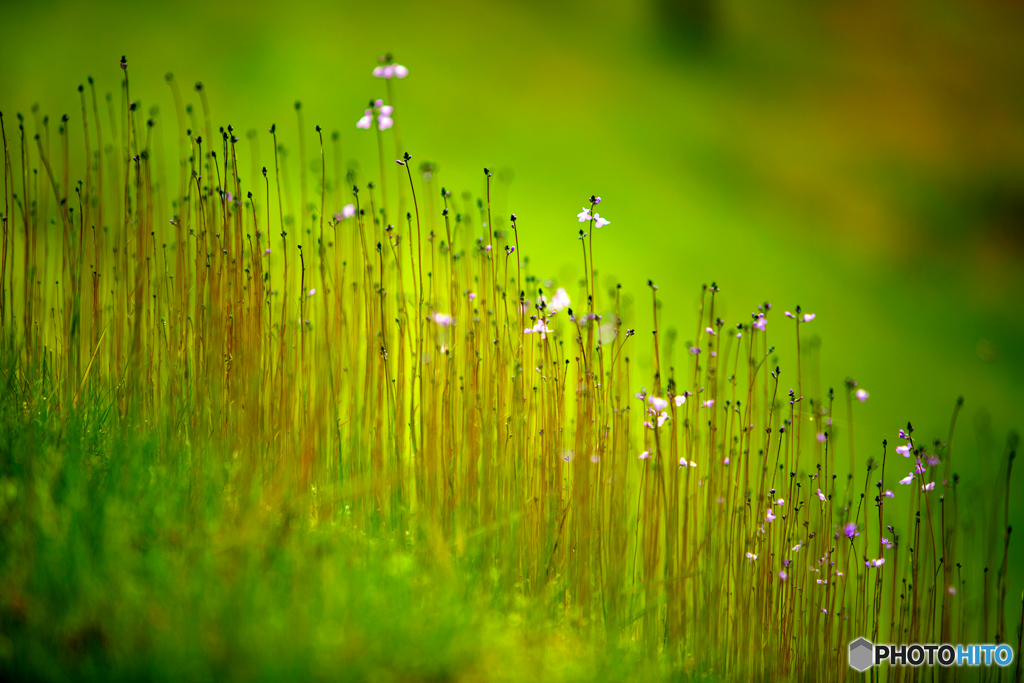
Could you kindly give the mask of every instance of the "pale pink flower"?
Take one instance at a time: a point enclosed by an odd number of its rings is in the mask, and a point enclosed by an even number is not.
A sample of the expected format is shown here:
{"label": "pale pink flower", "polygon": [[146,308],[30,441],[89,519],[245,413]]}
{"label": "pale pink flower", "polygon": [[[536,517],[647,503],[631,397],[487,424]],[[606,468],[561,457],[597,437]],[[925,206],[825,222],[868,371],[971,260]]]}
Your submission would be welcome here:
{"label": "pale pink flower", "polygon": [[844,535],[851,539],[860,534],[857,530],[857,526],[855,522],[848,522],[844,527]]}
{"label": "pale pink flower", "polygon": [[774,504],[778,506],[782,506],[786,503],[785,502],[783,498],[779,498]]}
{"label": "pale pink flower", "polygon": [[746,551],[746,556],[751,563],[757,560],[758,555],[752,553],[748,551],[747,553]]}
{"label": "pale pink flower", "polygon": [[786,571],[783,569],[778,572],[778,576],[782,581],[786,581],[788,579],[788,575]]}
{"label": "pale pink flower", "polygon": [[564,308],[568,308],[571,304],[568,294],[564,288],[558,288],[550,303],[550,307],[553,313],[563,309]]}
{"label": "pale pink flower", "polygon": [[714,399],[710,399],[702,402],[702,407],[709,408],[713,407],[715,401]]}
{"label": "pale pink flower", "polygon": [[865,562],[865,566],[872,568],[880,568],[885,562],[885,558],[880,558],[876,559],[868,560]]}
{"label": "pale pink flower", "polygon": [[591,217],[590,209],[584,207],[582,211],[576,215],[580,223],[588,222],[588,221],[592,220],[592,215]]}
{"label": "pale pink flower", "polygon": [[444,327],[448,327],[454,324],[454,319],[451,315],[439,312],[435,312],[431,317],[434,322],[440,326]]}
{"label": "pale pink flower", "polygon": [[905,457],[909,457],[911,453],[911,446],[908,444],[901,446],[897,446],[895,450],[899,454]]}
{"label": "pale pink flower", "polygon": [[650,456],[649,452],[645,450],[639,455],[639,459],[648,459],[651,457]]}
{"label": "pale pink flower", "polygon": [[820,432],[816,434],[816,439],[821,443],[825,443],[827,439],[826,434],[821,432]]}
{"label": "pale pink flower", "polygon": [[863,403],[869,398],[869,392],[863,389],[858,389],[855,394],[858,400]]}
{"label": "pale pink flower", "polygon": [[310,297],[314,296],[316,294],[316,290],[317,289],[313,288],[309,290],[308,295]]}
{"label": "pale pink flower", "polygon": [[802,547],[802,541],[799,541],[795,546],[791,548],[792,553],[793,552],[799,552],[799,551]]}
{"label": "pale pink flower", "polygon": [[763,331],[765,330],[767,322],[766,316],[762,313],[759,313],[757,317],[753,323],[753,327],[758,330]]}
{"label": "pale pink flower", "polygon": [[534,333],[540,334],[542,339],[546,339],[547,334],[553,331],[549,328],[548,328],[544,319],[540,317],[532,328],[526,328],[523,332],[527,334]]}
{"label": "pale pink flower", "polygon": [[674,397],[674,402],[677,407],[681,406],[685,403],[686,397],[685,395],[678,395]]}
{"label": "pale pink flower", "polygon": [[394,78],[402,79],[408,76],[408,68],[399,64],[386,64],[373,68],[372,75],[377,78],[391,79]]}
{"label": "pale pink flower", "polygon": [[892,490],[887,490],[883,493],[883,497],[885,497],[894,498],[895,496]]}
{"label": "pale pink flower", "polygon": [[901,479],[898,483],[902,485],[907,485],[911,484],[914,478],[914,473],[909,473],[905,478]]}
{"label": "pale pink flower", "polygon": [[610,224],[610,221],[600,216],[600,214],[595,212],[593,216],[595,228],[600,228],[606,225]]}
{"label": "pale pink flower", "polygon": [[888,539],[884,537],[881,539],[881,543],[885,548],[890,549],[894,547],[894,543],[892,542]]}
{"label": "pale pink flower", "polygon": [[767,511],[766,517],[766,521],[770,523],[774,521],[776,519],[776,515],[774,515],[770,507],[769,507]]}
{"label": "pale pink flower", "polygon": [[815,314],[811,313],[813,314],[804,314],[803,317],[803,322],[809,322],[815,319]]}
{"label": "pale pink flower", "polygon": [[660,412],[664,410],[668,405],[668,401],[659,397],[658,397],[652,395],[648,397],[648,401],[655,412]]}
{"label": "pale pink flower", "polygon": [[956,595],[957,591],[955,587],[951,585],[947,587],[947,592],[951,595]]}
{"label": "pale pink flower", "polygon": [[824,502],[826,499],[826,495],[822,492],[820,488],[817,490],[817,494],[820,500]]}
{"label": "pale pink flower", "polygon": [[363,116],[357,121],[356,127],[362,129],[369,129],[372,127],[373,117],[373,109],[366,109]]}
{"label": "pale pink flower", "polygon": [[935,482],[928,482],[928,483],[921,486],[921,490],[924,491],[929,491],[934,490],[935,486]]}

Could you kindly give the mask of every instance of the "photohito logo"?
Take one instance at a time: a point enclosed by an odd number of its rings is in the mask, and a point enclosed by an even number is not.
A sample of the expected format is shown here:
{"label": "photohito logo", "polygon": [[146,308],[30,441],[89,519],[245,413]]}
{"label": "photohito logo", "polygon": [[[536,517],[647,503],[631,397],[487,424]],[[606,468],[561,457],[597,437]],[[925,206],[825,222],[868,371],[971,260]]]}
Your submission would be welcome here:
{"label": "photohito logo", "polygon": [[917,666],[937,664],[944,667],[957,666],[990,666],[994,664],[1005,668],[1014,661],[1014,650],[1008,644],[982,644],[964,645],[938,644],[921,644],[899,645],[884,644],[874,645],[862,636],[849,644],[849,665],[857,671],[862,672],[885,661],[891,666]]}

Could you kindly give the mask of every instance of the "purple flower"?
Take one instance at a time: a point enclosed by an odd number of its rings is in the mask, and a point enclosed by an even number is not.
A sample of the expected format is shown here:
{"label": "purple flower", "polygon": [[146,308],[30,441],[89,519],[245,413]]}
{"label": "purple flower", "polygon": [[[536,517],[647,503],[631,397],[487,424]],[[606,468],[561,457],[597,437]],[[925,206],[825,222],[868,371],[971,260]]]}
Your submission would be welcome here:
{"label": "purple flower", "polygon": [[863,403],[869,398],[869,394],[866,390],[862,389],[858,389],[855,394],[858,400]]}
{"label": "purple flower", "polygon": [[883,497],[895,498],[893,491],[889,490],[887,490],[883,493]]}
{"label": "purple flower", "polygon": [[844,535],[851,539],[860,534],[857,530],[857,526],[855,522],[850,522],[845,525],[844,530]]}

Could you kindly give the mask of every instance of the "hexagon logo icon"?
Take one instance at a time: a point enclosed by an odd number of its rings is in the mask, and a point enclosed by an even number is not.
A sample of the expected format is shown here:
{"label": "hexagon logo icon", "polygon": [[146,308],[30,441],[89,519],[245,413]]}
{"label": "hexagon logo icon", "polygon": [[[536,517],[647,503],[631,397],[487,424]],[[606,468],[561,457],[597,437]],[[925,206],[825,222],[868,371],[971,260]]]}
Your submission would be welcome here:
{"label": "hexagon logo icon", "polygon": [[862,637],[850,643],[849,648],[849,662],[850,666],[860,672],[865,671],[873,665],[873,646],[871,642]]}

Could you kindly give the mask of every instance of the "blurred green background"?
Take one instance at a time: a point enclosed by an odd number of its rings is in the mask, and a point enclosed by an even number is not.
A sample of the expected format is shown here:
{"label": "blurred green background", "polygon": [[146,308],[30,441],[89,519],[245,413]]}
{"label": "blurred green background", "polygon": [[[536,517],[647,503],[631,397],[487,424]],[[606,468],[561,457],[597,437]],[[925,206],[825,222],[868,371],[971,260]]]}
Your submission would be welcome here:
{"label": "blurred green background", "polygon": [[[455,191],[482,192],[484,165],[497,169],[496,212],[519,214],[521,239],[535,269],[570,284],[581,274],[575,215],[591,192],[599,194],[610,223],[596,241],[596,267],[642,297],[647,277],[659,283],[667,322],[692,337],[700,284],[715,281],[722,287],[720,315],[733,325],[767,299],[776,309],[769,324],[791,382],[792,330],[780,314],[798,304],[818,317],[804,332],[820,339],[821,391],[853,375],[872,396],[857,412],[856,434],[861,446],[890,439],[911,419],[925,440],[945,435],[956,396],[967,398],[953,455],[969,489],[982,494],[993,488],[1009,430],[1024,424],[1024,5],[1015,1],[777,2],[719,0],[313,3],[303,2],[3,3],[0,13],[0,106],[8,122],[37,102],[53,121],[72,115],[72,142],[80,142],[78,85],[92,74],[100,92],[119,92],[118,57],[128,54],[133,98],[160,108],[168,157],[176,151],[174,105],[163,74],[174,72],[189,102],[199,105],[190,83],[205,82],[216,124],[258,131],[264,165],[271,159],[268,125],[276,122],[285,146],[296,147],[294,100],[302,100],[311,151],[314,124],[340,131],[343,155],[376,176],[376,138],[353,127],[369,98],[385,96],[384,82],[369,77],[377,55],[390,50],[412,73],[396,85],[395,113],[408,152],[439,164],[438,182]],[[1024,496],[1015,496],[1011,516],[1024,529]],[[637,330],[650,329],[640,313]]]}

